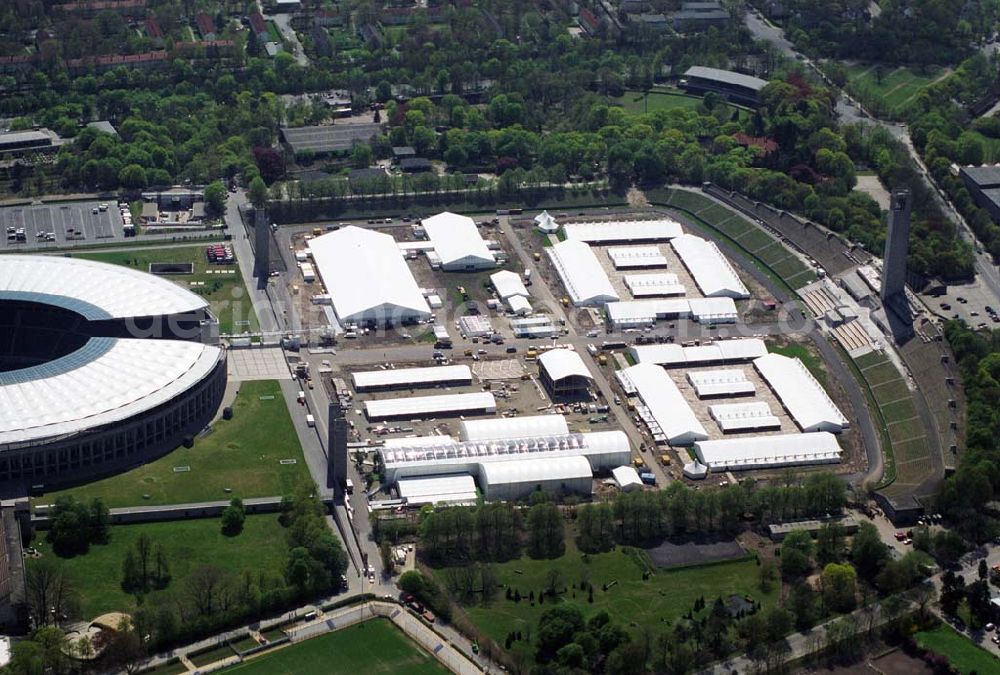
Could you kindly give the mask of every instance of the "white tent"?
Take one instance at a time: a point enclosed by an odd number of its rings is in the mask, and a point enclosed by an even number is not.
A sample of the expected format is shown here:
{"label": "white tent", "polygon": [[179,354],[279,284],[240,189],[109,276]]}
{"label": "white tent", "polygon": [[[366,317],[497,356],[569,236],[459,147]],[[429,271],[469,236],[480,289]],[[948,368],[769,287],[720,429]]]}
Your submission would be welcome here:
{"label": "white tent", "polygon": [[422,225],[429,240],[433,243],[435,251],[441,262],[441,266],[444,271],[487,269],[497,266],[494,256],[480,235],[472,218],[449,212],[444,212],[422,220]]}
{"label": "white tent", "polygon": [[606,273],[591,248],[584,242],[567,240],[549,247],[547,251],[572,301],[575,306],[598,306],[619,300],[619,296],[613,287]]}
{"label": "white tent", "polygon": [[560,226],[550,214],[545,210],[535,217],[534,220],[539,231],[546,234],[553,234],[558,232]]}

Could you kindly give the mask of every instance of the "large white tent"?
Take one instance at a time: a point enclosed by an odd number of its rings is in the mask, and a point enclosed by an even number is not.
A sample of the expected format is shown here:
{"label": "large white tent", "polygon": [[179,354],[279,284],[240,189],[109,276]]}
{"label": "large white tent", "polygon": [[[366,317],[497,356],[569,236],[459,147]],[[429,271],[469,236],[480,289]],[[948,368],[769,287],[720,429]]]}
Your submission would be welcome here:
{"label": "large white tent", "polygon": [[699,288],[706,297],[749,298],[749,292],[730,263],[721,252],[715,243],[693,235],[686,234],[672,239],[670,243],[694,279]]}
{"label": "large white tent", "polygon": [[506,418],[493,418],[477,420],[462,420],[459,425],[459,435],[462,441],[477,441],[534,437],[561,436],[569,433],[568,425],[564,416],[556,414],[521,416]]}
{"label": "large white tent", "polygon": [[472,218],[449,212],[442,213],[423,219],[421,223],[428,238],[433,244],[444,271],[488,269],[496,266],[496,261],[486,242],[482,238]]}
{"label": "large white tent", "polygon": [[577,306],[598,306],[619,300],[619,296],[614,289],[606,273],[591,248],[585,242],[567,240],[548,248],[548,252],[573,304]]}
{"label": "large white tent", "polygon": [[309,240],[309,248],[338,318],[345,323],[355,322],[381,325],[424,321],[430,318],[430,310],[424,297],[393,238],[389,235],[353,226],[349,226]]}
{"label": "large white tent", "polygon": [[625,221],[604,221],[569,223],[565,224],[564,228],[567,240],[578,241],[596,244],[606,244],[616,242],[656,242],[669,240],[683,234],[680,224],[670,219],[659,219],[657,220]]}
{"label": "large white tent", "polygon": [[617,329],[635,328],[653,326],[657,320],[688,319],[703,323],[735,323],[739,315],[733,299],[725,297],[714,298],[673,298],[645,299],[615,302],[610,302],[606,305],[608,324]]}
{"label": "large white tent", "polygon": [[825,432],[758,436],[696,442],[693,448],[699,460],[713,470],[735,470],[832,463],[840,462],[841,448],[832,434]]}
{"label": "large white tent", "polygon": [[772,353],[753,360],[754,366],[763,378],[773,390],[793,419],[804,432],[825,431],[837,433],[849,426],[849,422],[820,384],[799,359]]}
{"label": "large white tent", "polygon": [[618,376],[623,382],[627,391],[634,391],[642,400],[645,410],[640,412],[640,416],[647,420],[654,437],[660,434],[672,445],[686,445],[708,438],[708,434],[678,388],[663,368],[650,364],[639,364],[619,371]]}
{"label": "large white tent", "polygon": [[750,361],[767,354],[767,349],[764,341],[758,338],[734,338],[697,346],[685,347],[675,344],[636,345],[629,348],[629,351],[637,363],[650,363],[667,367],[676,367],[685,366],[692,367],[718,365]]}
{"label": "large white tent", "polygon": [[521,278],[517,273],[507,270],[502,270],[490,275],[490,280],[499,295],[500,299],[505,300],[511,296],[520,295],[528,298],[529,293]]}

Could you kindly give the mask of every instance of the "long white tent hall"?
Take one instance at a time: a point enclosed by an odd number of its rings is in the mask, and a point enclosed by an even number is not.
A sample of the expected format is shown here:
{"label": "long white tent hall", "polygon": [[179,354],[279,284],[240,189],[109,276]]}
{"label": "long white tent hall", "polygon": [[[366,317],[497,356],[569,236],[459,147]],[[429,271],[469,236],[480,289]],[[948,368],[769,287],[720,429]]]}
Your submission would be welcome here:
{"label": "long white tent hall", "polygon": [[606,306],[608,323],[615,329],[639,328],[652,326],[659,320],[689,319],[702,323],[735,323],[739,315],[733,299],[724,297],[716,298],[676,298],[644,299],[615,302],[609,302]]}
{"label": "long white tent hall", "polygon": [[626,247],[613,247],[607,249],[607,254],[616,269],[645,268],[667,267],[667,259],[656,245],[648,246]]}
{"label": "long white tent hall", "polygon": [[700,399],[726,397],[749,396],[756,393],[755,385],[740,368],[700,371],[691,371],[687,373],[686,377]]}
{"label": "long white tent hall", "polygon": [[637,413],[646,423],[655,439],[659,438],[673,445],[688,445],[694,442],[708,438],[708,434],[678,388],[663,368],[650,364],[640,364],[617,371],[616,375],[626,392],[638,395],[642,401],[642,405],[637,407]]}
{"label": "long white tent hall", "polygon": [[364,401],[364,407],[368,420],[409,419],[440,416],[457,416],[467,414],[492,414],[496,412],[496,400],[491,392],[474,392],[470,393],[398,398]]}
{"label": "long white tent hall", "polygon": [[746,362],[767,355],[766,343],[758,338],[736,338],[725,340],[719,340],[709,344],[686,347],[676,344],[637,345],[628,349],[637,363],[650,363],[667,367],[694,367],[719,365]]}
{"label": "long white tent hall", "polygon": [[431,314],[427,302],[394,240],[390,235],[354,226],[348,226],[309,240],[309,249],[337,316],[344,323],[397,324],[428,320]]}
{"label": "long white tent hall", "polygon": [[624,275],[623,280],[625,285],[636,299],[663,296],[682,296],[686,294],[685,286],[680,283],[676,274],[670,273],[653,273],[649,274],[640,274]]}
{"label": "long white tent hall", "polygon": [[574,306],[599,306],[619,300],[619,296],[613,287],[607,275],[590,246],[581,241],[565,240],[548,248],[548,253],[567,291]]}
{"label": "long white tent hall", "polygon": [[723,404],[709,405],[708,410],[710,415],[717,423],[720,429],[724,434],[741,432],[775,430],[780,429],[781,423],[779,418],[773,415],[767,402],[763,401],[752,401],[732,404]]}
{"label": "long white tent hall", "polygon": [[468,365],[448,365],[443,366],[412,368],[403,368],[353,372],[352,377],[354,388],[357,392],[405,387],[423,387],[468,385],[472,383],[472,372]]}
{"label": "long white tent hall", "polygon": [[714,470],[740,470],[835,463],[841,462],[841,449],[834,435],[827,432],[758,436],[700,441],[694,444],[694,450],[700,462]]}
{"label": "long white tent hall", "polygon": [[820,384],[799,359],[790,358],[774,352],[753,361],[754,366],[782,403],[798,426],[805,432],[824,431],[838,433],[849,426],[849,422]]}
{"label": "long white tent hall", "polygon": [[730,263],[721,252],[714,242],[692,235],[685,234],[671,240],[671,244],[685,266],[691,274],[702,293],[708,297],[728,297],[736,299],[744,299],[749,297],[749,292]]}
{"label": "long white tent hall", "polygon": [[608,244],[616,242],[657,242],[666,241],[684,234],[680,224],[671,219],[659,219],[655,220],[627,221],[604,221],[568,223],[563,226],[567,241],[578,241],[593,244]]}

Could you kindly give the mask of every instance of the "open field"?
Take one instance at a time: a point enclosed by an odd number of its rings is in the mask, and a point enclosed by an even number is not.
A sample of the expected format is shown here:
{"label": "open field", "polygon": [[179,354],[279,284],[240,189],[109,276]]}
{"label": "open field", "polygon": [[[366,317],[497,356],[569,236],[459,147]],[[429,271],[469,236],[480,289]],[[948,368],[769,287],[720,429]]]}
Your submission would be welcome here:
{"label": "open field", "polygon": [[270,652],[221,672],[242,675],[350,675],[357,673],[395,675],[399,673],[410,675],[442,675],[449,672],[433,658],[423,651],[386,619],[374,619]]}
{"label": "open field", "polygon": [[[777,601],[777,590],[765,595],[758,588],[758,567],[752,559],[655,571],[643,582],[643,570],[652,568],[644,551],[633,549],[633,555],[643,560],[642,565],[622,547],[606,553],[584,555],[578,551],[572,541],[567,541],[567,554],[555,560],[535,560],[525,557],[494,566],[499,584],[519,590],[523,598],[520,602],[506,599],[502,590],[487,606],[477,605],[466,608],[469,619],[501,645],[510,631],[537,631],[540,615],[554,602],[576,602],[586,617],[605,609],[622,625],[660,625],[662,621],[673,621],[687,612],[698,598],[704,596],[710,607],[714,598],[731,594],[749,595],[767,607]],[[562,574],[562,585],[569,589],[556,601],[547,600],[544,604],[532,603],[527,598],[529,592],[539,593],[547,586],[547,576],[553,568]],[[594,586],[593,603],[589,603],[587,592],[580,590],[580,582],[587,579]],[[447,568],[435,570],[436,577],[447,587]],[[513,650],[530,649],[527,639],[513,643]],[[606,590],[603,585],[617,582]]]}
{"label": "open field", "polygon": [[152,592],[147,598],[174,591],[183,592],[185,580],[194,570],[203,565],[213,565],[237,576],[244,570],[280,577],[283,573],[288,551],[284,531],[276,515],[247,516],[243,532],[235,537],[221,535],[219,519],[205,519],[111,526],[109,544],[92,546],[87,554],[68,559],[57,558],[42,536],[37,537],[33,545],[40,550],[43,556],[55,559],[66,572],[80,595],[81,616],[88,620],[109,611],[129,611],[135,604],[134,598],[121,589],[121,569],[126,550],[133,546],[140,533],[145,533],[155,543],[164,547],[172,579],[165,590]]}
{"label": "open field", "polygon": [[1000,664],[994,656],[982,649],[947,625],[942,624],[932,631],[926,631],[918,632],[915,636],[917,643],[922,647],[947,656],[954,667],[964,674],[972,672],[983,673],[997,672],[1000,668]]}
{"label": "open field", "polygon": [[180,675],[187,672],[187,668],[178,660],[174,660],[151,670],[143,671],[143,675]]}
{"label": "open field", "polygon": [[[170,504],[284,495],[289,493],[296,484],[309,478],[307,466],[278,383],[274,381],[243,382],[233,407],[233,419],[217,421],[211,434],[197,437],[191,449],[180,447],[162,458],[124,473],[82,486],[48,494],[36,499],[36,503],[52,503],[59,495],[69,495],[87,501],[99,496],[109,508],[150,504]],[[295,464],[280,464],[283,459],[295,459]],[[187,466],[187,471],[174,471]]]}
{"label": "open field", "polygon": [[702,98],[688,95],[678,89],[670,88],[660,88],[646,92],[634,90],[626,90],[625,95],[615,101],[627,110],[634,113],[654,112],[659,110],[680,109],[696,109],[702,102]]}
{"label": "open field", "polygon": [[889,113],[893,115],[899,115],[907,104],[918,94],[921,89],[946,73],[943,69],[931,67],[925,74],[903,67],[893,69],[877,65],[859,64],[847,67],[849,90],[857,92],[862,98],[875,97],[883,101]]}
{"label": "open field", "polygon": [[[251,306],[242,277],[236,265],[220,265],[209,263],[206,258],[204,246],[173,248],[146,248],[112,252],[92,252],[76,253],[72,256],[113,264],[132,267],[148,273],[150,263],[193,263],[195,273],[163,276],[206,299],[210,304],[212,313],[218,318],[220,332],[224,334],[250,332],[258,330],[257,317]],[[195,282],[200,285],[192,286],[190,282]]]}

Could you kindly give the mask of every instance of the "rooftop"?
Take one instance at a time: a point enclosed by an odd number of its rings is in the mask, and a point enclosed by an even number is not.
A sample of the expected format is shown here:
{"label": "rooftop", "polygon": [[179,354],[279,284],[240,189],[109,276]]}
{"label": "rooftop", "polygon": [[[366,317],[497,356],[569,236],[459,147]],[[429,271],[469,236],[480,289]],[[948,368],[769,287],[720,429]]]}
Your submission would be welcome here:
{"label": "rooftop", "polygon": [[542,353],[538,358],[539,363],[554,381],[573,376],[581,377],[589,380],[594,379],[580,356],[574,349],[551,349]]}
{"label": "rooftop", "polygon": [[588,243],[568,239],[548,248],[548,253],[567,290],[572,302],[576,305],[602,304],[620,299],[601,265]]}
{"label": "rooftop", "polygon": [[285,142],[292,148],[293,152],[311,151],[321,153],[350,151],[355,142],[367,142],[379,133],[382,125],[373,123],[353,123],[302,127],[282,127],[280,132]]}
{"label": "rooftop", "polygon": [[701,66],[691,66],[684,74],[685,77],[709,80],[729,85],[750,89],[759,92],[767,85],[767,81],[752,76],[721,69]]}

